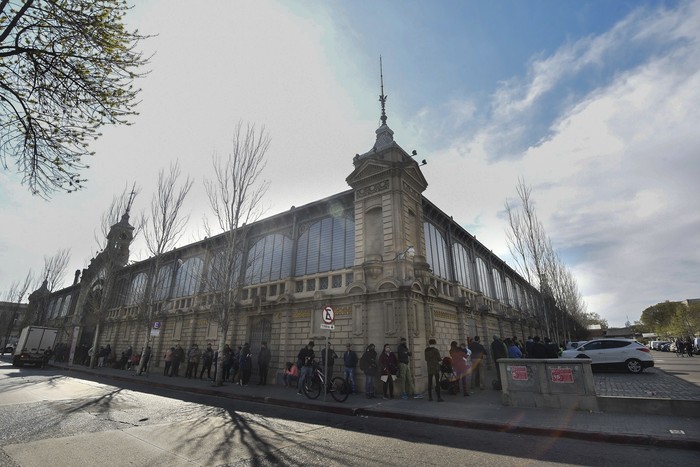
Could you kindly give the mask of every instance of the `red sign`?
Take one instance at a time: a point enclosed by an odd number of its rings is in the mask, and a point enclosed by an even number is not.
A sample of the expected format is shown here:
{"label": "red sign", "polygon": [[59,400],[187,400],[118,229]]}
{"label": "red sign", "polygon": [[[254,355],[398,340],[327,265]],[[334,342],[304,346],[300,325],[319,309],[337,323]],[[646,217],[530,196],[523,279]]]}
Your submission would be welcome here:
{"label": "red sign", "polygon": [[528,377],[527,366],[509,366],[511,374],[511,379],[515,381],[527,381]]}
{"label": "red sign", "polygon": [[574,381],[572,368],[551,368],[551,381],[555,383],[573,383]]}

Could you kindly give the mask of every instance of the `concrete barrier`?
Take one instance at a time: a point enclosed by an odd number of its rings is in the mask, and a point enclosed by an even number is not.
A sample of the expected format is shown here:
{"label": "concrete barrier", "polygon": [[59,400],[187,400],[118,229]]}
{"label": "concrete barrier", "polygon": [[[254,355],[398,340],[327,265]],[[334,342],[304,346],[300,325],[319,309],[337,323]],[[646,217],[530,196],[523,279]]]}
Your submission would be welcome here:
{"label": "concrete barrier", "polygon": [[502,403],[507,406],[526,407],[562,408],[577,410],[598,411],[598,405],[593,376],[589,359],[500,359],[499,364],[502,387]]}

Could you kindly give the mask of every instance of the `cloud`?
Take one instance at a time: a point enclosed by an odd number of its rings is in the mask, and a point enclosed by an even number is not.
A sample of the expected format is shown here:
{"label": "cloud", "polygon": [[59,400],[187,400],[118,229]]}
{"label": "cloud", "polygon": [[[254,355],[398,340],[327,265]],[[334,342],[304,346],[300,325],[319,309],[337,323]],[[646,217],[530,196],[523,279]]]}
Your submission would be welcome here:
{"label": "cloud", "polygon": [[[700,113],[700,3],[682,3],[677,10],[637,10],[607,32],[566,44],[549,56],[534,57],[525,76],[502,82],[491,97],[492,111],[479,131],[465,138],[454,138],[452,146],[439,155],[442,168],[426,167],[439,173],[427,179],[440,179],[449,192],[438,187],[429,187],[431,199],[464,223],[498,253],[507,256],[504,237],[505,222],[498,215],[507,196],[514,196],[518,176],[533,186],[538,213],[557,249],[565,252],[591,310],[608,318],[612,325],[623,325],[627,315],[634,321],[648,305],[667,300],[680,300],[697,295],[697,275],[700,270],[700,213],[696,207],[700,192],[697,176],[700,172],[698,124]],[[635,56],[619,63],[621,53]],[[554,108],[542,108],[554,100]]]}

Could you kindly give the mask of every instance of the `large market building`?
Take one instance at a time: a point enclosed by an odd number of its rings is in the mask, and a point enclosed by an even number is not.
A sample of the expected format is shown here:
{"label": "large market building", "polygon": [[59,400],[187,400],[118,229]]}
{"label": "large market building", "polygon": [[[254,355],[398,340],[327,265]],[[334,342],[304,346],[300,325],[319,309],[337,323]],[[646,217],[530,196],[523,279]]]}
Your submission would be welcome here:
{"label": "large market building", "polygon": [[[235,346],[249,341],[254,354],[264,340],[272,351],[271,373],[279,373],[287,361],[294,361],[299,349],[315,336],[328,335],[338,351],[350,342],[359,354],[370,343],[395,345],[405,336],[414,355],[414,372],[419,388],[424,385],[426,368],[421,355],[430,338],[435,338],[444,354],[452,340],[464,342],[469,336],[480,335],[486,345],[493,335],[506,336],[549,335],[540,293],[487,247],[423,195],[428,185],[418,161],[395,142],[393,131],[387,126],[382,94],[382,115],[374,145],[366,152],[347,158],[353,166],[347,178],[348,190],[247,225],[247,260],[241,262],[242,290],[231,317],[227,342]],[[107,246],[69,287],[51,293],[43,287],[32,294],[30,305],[36,315],[35,323],[61,328],[61,343],[71,350],[70,359],[78,361],[93,343],[98,322],[94,299],[109,300],[100,327],[98,346],[110,345],[117,357],[128,345],[139,351],[150,333],[153,352],[152,367],[162,368],[164,351],[177,343],[186,349],[192,344],[218,343],[222,327],[212,318],[212,294],[217,292],[204,282],[218,246],[216,236],[173,250],[162,257],[129,264],[129,248],[133,232],[128,213],[110,230]],[[152,296],[150,325],[140,319],[138,293],[149,280],[157,263],[159,287]],[[104,288],[103,266],[110,258],[120,264],[107,297],[99,297]],[[334,309],[333,331],[321,330],[323,308]]]}

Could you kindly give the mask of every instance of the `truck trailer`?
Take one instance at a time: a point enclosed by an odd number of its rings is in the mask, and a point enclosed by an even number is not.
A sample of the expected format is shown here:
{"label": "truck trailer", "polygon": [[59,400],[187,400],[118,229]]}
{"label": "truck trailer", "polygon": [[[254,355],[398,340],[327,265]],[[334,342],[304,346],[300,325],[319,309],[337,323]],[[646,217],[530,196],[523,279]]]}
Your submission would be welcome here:
{"label": "truck trailer", "polygon": [[38,326],[27,326],[22,331],[15,350],[13,361],[13,366],[22,366],[26,364],[33,364],[37,366],[43,366],[47,361],[53,349],[58,333],[58,329]]}

